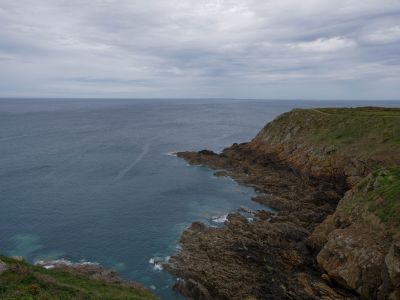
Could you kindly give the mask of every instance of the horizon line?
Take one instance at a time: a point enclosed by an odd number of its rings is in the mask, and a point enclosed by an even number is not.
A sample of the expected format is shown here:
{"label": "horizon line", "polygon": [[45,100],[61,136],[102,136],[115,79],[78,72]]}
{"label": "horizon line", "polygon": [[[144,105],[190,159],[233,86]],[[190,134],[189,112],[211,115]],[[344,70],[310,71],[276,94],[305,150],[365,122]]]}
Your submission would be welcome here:
{"label": "horizon line", "polygon": [[323,98],[244,98],[222,97],[144,97],[146,98],[140,97],[136,98],[134,97],[47,97],[49,96],[41,97],[16,97],[18,96],[6,97],[0,96],[0,100],[14,99],[21,100],[25,99],[28,100],[32,99],[33,100],[52,100],[50,99],[59,100],[220,100],[259,101],[400,101],[400,99],[364,99],[360,98],[352,99],[345,99]]}

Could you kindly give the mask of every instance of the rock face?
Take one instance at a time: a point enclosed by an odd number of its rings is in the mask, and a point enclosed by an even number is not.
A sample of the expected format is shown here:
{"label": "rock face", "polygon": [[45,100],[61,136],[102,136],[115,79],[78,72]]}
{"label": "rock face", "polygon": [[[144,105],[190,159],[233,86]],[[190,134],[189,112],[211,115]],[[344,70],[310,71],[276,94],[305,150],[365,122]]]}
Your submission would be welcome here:
{"label": "rock face", "polygon": [[390,296],[391,299],[400,299],[400,244],[398,241],[393,243],[390,249],[388,254],[386,255],[385,260],[386,267],[392,284],[393,291]]}
{"label": "rock face", "polygon": [[315,227],[322,222],[328,214],[332,214],[345,189],[344,181],[330,182],[303,178],[286,165],[282,164],[276,158],[261,155],[248,148],[248,144],[232,145],[220,155],[207,151],[177,153],[192,164],[202,164],[218,170],[222,169],[240,183],[253,186],[266,194],[255,197],[253,200],[270,206],[279,210],[279,214],[263,211],[257,212],[252,223],[239,214],[230,214],[224,228],[207,228],[204,224],[196,222],[182,234],[180,241],[183,251],[171,258],[166,269],[184,280],[179,280],[176,285],[177,290],[192,299],[244,299],[253,297],[257,299],[355,299],[352,293],[340,288],[335,290],[319,273],[318,266],[306,246],[307,238]]}
{"label": "rock face", "polygon": [[[255,220],[251,222],[239,214],[230,214],[224,228],[208,228],[203,224],[195,223],[182,234],[180,241],[182,250],[170,259],[167,269],[180,278],[175,288],[191,299],[356,299],[360,297],[368,299],[399,299],[399,252],[397,219],[392,217],[398,211],[400,216],[400,198],[388,200],[378,192],[385,189],[380,186],[386,179],[379,181],[372,173],[369,181],[358,184],[360,180],[377,167],[400,165],[400,153],[397,140],[400,135],[400,110],[365,108],[351,110],[343,109],[297,110],[284,114],[268,125],[249,143],[235,144],[218,154],[208,150],[178,153],[178,157],[185,158],[190,164],[205,165],[216,170],[217,175],[230,176],[242,184],[252,186],[263,194],[252,199],[277,209],[277,213],[262,211],[256,213]],[[352,200],[367,192],[371,195],[381,195],[373,204],[364,205]],[[382,211],[371,208],[384,206],[385,220],[381,218]],[[367,149],[363,149],[364,141],[369,143]],[[387,125],[390,129],[382,138]]]}
{"label": "rock face", "polygon": [[400,134],[400,109],[394,109],[366,107],[354,109],[296,109],[290,112],[283,114],[267,125],[260,132],[249,144],[250,148],[265,155],[275,155],[279,160],[295,169],[306,177],[335,179],[344,178],[349,186],[352,186],[369,173],[378,167],[387,166],[400,166],[400,160],[398,138]]}
{"label": "rock face", "polygon": [[400,282],[399,240],[400,232],[400,224],[398,216],[393,217],[387,215],[393,212],[398,213],[397,208],[392,208],[387,212],[386,207],[394,204],[400,207],[400,172],[396,169],[389,169],[375,172],[371,174],[352,189],[345,196],[339,203],[335,213],[318,226],[310,237],[308,243],[318,251],[317,260],[322,269],[328,274],[331,279],[336,281],[343,285],[355,290],[364,298],[379,299],[398,299]]}
{"label": "rock face", "polygon": [[354,299],[352,295],[342,290],[336,291],[325,281],[320,277],[315,264],[304,245],[303,241],[308,236],[308,231],[294,223],[287,220],[270,220],[271,216],[261,212],[256,221],[250,223],[247,219],[238,214],[229,215],[226,227],[222,228],[201,228],[195,225],[186,230],[181,238],[182,252],[170,260],[168,270],[185,279],[178,281],[176,288],[185,295],[193,299]]}

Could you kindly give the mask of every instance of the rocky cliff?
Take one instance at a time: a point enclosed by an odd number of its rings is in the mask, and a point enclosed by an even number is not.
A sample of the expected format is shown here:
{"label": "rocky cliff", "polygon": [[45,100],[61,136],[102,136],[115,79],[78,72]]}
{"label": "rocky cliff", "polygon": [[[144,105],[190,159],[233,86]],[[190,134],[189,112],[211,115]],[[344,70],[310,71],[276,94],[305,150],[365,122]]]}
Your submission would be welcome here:
{"label": "rocky cliff", "polygon": [[248,147],[259,153],[266,155],[275,155],[283,162],[298,170],[307,177],[336,179],[345,178],[349,186],[356,184],[359,180],[378,167],[400,165],[399,149],[400,145],[400,116],[399,109],[366,107],[362,108],[334,109],[296,109],[280,116],[268,125],[249,143]]}
{"label": "rocky cliff", "polygon": [[400,168],[391,168],[378,170],[370,174],[346,194],[339,204],[334,214],[326,218],[324,222],[315,229],[309,239],[309,245],[315,249],[317,254],[317,260],[322,269],[329,277],[342,285],[354,290],[364,298],[369,299],[400,299]]}
{"label": "rocky cliff", "polygon": [[218,154],[205,150],[198,152],[183,152],[177,154],[192,164],[201,164],[217,170],[218,175],[229,175],[242,184],[251,185],[265,194],[252,199],[277,209],[277,213],[262,211],[255,212],[251,221],[238,213],[230,215],[224,228],[207,228],[204,224],[195,223],[183,233],[180,242],[183,249],[172,258],[167,268],[182,279],[177,282],[176,288],[192,299],[399,299],[399,270],[398,217],[400,213],[400,194],[398,172],[394,167],[400,166],[400,109],[368,108],[352,109],[299,109],[283,114],[269,124],[249,143],[235,144]]}

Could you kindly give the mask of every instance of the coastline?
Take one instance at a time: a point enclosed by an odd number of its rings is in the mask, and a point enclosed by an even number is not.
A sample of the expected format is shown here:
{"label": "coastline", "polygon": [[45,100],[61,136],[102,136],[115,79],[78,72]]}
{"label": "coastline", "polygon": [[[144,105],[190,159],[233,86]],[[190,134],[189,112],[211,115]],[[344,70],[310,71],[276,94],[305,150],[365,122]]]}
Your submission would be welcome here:
{"label": "coastline", "polygon": [[[396,152],[396,133],[393,129],[393,144],[377,139],[372,152],[360,148],[363,135],[349,144],[322,140],[324,142],[315,141],[314,134],[337,134],[337,126],[355,116],[363,123],[389,121],[399,128],[399,110],[388,110],[377,108],[360,108],[353,111],[336,109],[331,111],[309,110],[295,110],[282,115],[268,125],[249,143],[235,144],[218,154],[208,150],[196,152],[181,152],[177,155],[192,165],[203,165],[216,170],[216,175],[228,175],[240,184],[252,186],[263,194],[252,199],[277,209],[277,213],[262,211],[257,212],[254,221],[250,222],[238,214],[229,214],[223,228],[210,228],[199,222],[194,222],[181,236],[180,243],[182,250],[171,258],[165,269],[180,278],[174,287],[184,295],[193,299],[357,299],[361,297],[369,299],[384,299],[389,296],[396,300],[399,292],[395,283],[399,275],[394,271],[386,278],[380,277],[392,267],[385,264],[385,257],[398,263],[398,257],[393,254],[397,248],[397,236],[389,234],[382,221],[375,221],[380,227],[379,238],[375,240],[364,234],[365,243],[347,245],[341,249],[331,249],[335,244],[344,242],[338,237],[334,243],[329,241],[328,234],[337,232],[353,225],[358,227],[345,237],[350,241],[368,228],[364,220],[352,218],[345,214],[338,217],[343,222],[329,222],[337,213],[336,208],[347,201],[349,192],[357,188],[360,181],[377,168],[400,165],[400,153]],[[350,264],[364,252],[370,259],[366,266]],[[383,241],[390,240],[369,256],[375,245]],[[348,124],[342,127],[344,131],[354,125]],[[372,256],[381,258],[375,262]],[[345,217],[348,223],[343,227]],[[366,125],[365,134],[370,129]],[[321,234],[325,239],[321,241]]]}

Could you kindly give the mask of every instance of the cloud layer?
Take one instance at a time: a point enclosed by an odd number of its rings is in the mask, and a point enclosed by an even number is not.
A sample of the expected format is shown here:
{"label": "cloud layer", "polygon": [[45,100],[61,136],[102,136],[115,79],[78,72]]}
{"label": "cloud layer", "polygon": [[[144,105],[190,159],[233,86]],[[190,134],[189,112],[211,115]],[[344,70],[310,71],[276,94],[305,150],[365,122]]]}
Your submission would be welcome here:
{"label": "cloud layer", "polygon": [[400,99],[400,2],[396,0],[302,0],[168,0],[68,0],[36,0],[0,1],[0,96],[113,97],[232,97],[239,98],[394,99]]}

